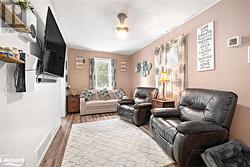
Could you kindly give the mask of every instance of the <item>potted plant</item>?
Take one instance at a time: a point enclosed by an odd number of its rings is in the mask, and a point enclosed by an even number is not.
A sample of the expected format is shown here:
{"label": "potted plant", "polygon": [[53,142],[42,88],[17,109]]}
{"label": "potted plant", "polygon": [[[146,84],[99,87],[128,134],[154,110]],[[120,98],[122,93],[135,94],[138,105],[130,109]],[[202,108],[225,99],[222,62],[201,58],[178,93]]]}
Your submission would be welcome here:
{"label": "potted plant", "polygon": [[26,11],[28,10],[26,9],[31,9],[29,10],[33,11],[33,8],[28,0],[16,0],[13,2],[21,8],[21,10]]}
{"label": "potted plant", "polygon": [[26,22],[27,17],[29,17],[28,14],[29,16],[32,12],[34,14],[33,8],[31,4],[28,0],[11,0],[12,2],[15,6],[15,12],[16,16],[20,18],[23,22]]}

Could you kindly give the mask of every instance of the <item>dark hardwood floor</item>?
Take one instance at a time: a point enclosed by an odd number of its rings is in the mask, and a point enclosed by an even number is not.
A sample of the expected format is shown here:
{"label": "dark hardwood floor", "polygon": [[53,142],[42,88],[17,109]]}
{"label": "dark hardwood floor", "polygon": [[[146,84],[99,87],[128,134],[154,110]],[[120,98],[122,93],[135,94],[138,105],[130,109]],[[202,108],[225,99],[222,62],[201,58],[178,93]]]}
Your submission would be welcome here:
{"label": "dark hardwood floor", "polygon": [[[117,118],[118,116],[114,113],[106,113],[104,114],[98,114],[94,115],[80,116],[80,114],[69,114],[62,120],[62,124],[56,135],[49,148],[45,156],[40,165],[40,167],[61,167],[61,164],[63,160],[65,150],[69,135],[71,130],[72,124],[79,123],[89,122],[94,121],[110,119]],[[141,130],[150,135],[148,125],[145,125],[140,127]],[[179,166],[173,165],[177,167]]]}

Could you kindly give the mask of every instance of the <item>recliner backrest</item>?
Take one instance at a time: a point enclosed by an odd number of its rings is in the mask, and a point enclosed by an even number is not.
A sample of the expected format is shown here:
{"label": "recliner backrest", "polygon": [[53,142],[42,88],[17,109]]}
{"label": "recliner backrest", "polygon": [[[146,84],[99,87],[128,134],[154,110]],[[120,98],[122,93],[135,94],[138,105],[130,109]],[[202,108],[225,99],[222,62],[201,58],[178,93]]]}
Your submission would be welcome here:
{"label": "recliner backrest", "polygon": [[150,102],[153,100],[151,99],[157,98],[158,93],[158,89],[157,88],[147,87],[137,87],[134,93],[133,99],[134,99],[136,103],[146,102]]}
{"label": "recliner backrest", "polygon": [[185,121],[203,121],[201,120],[214,122],[226,128],[229,128],[231,124],[234,113],[236,107],[238,96],[232,92],[228,92],[215,90],[201,89],[187,89],[183,92],[178,109],[179,109],[181,114],[180,118]]}

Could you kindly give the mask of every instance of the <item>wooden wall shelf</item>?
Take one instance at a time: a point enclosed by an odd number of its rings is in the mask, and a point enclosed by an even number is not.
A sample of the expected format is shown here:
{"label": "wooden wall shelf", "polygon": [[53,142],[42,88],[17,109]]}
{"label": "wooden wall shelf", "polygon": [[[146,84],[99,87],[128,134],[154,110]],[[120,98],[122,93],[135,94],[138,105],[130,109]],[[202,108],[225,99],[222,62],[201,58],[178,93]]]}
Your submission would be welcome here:
{"label": "wooden wall shelf", "polygon": [[29,33],[30,31],[29,27],[26,26],[22,20],[15,15],[12,11],[12,10],[5,6],[5,4],[0,0],[0,8],[1,6],[0,13],[0,18],[5,22],[11,27],[16,30],[16,31],[21,32]]}
{"label": "wooden wall shelf", "polygon": [[12,57],[8,57],[7,54],[0,54],[0,60],[5,61],[3,62],[13,63],[24,64],[25,62],[16,58]]}

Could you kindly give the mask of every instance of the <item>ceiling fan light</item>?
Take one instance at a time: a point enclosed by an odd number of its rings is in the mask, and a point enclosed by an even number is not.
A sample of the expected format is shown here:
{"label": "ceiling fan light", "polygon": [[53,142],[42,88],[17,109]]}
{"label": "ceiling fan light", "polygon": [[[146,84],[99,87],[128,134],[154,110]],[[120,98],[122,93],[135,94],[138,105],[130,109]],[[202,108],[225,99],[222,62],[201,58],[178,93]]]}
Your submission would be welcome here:
{"label": "ceiling fan light", "polygon": [[128,16],[124,13],[119,13],[117,16],[120,22],[121,23],[117,26],[119,27],[116,27],[116,32],[118,37],[123,39],[127,37],[128,33],[128,29],[129,30],[127,26],[126,28],[125,20],[127,17]]}
{"label": "ceiling fan light", "polygon": [[128,32],[128,28],[126,27],[118,27],[116,28],[118,32]]}
{"label": "ceiling fan light", "polygon": [[116,33],[119,38],[123,39],[127,37],[128,33],[128,28],[126,27],[120,28],[122,27],[117,27],[116,30],[117,30]]}

